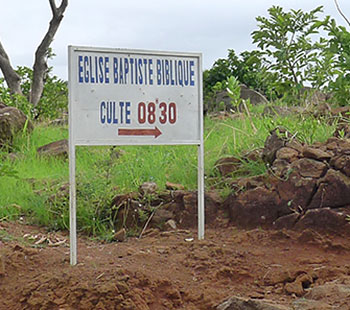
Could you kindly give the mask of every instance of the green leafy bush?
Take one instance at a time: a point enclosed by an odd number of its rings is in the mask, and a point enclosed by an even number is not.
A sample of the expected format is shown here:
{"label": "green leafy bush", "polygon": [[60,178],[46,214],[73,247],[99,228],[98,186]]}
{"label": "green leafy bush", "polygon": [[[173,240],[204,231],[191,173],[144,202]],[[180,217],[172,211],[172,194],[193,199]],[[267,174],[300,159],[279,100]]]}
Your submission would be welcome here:
{"label": "green leafy bush", "polygon": [[44,88],[42,96],[35,110],[29,100],[30,92],[33,76],[33,72],[31,68],[25,67],[18,67],[16,71],[21,78],[21,87],[23,95],[24,96],[11,94],[10,90],[5,84],[5,80],[0,77],[0,101],[9,106],[13,106],[21,110],[30,118],[52,119],[60,116],[64,112],[68,110],[68,90],[67,83],[56,76],[51,76],[49,71],[45,80]]}
{"label": "green leafy bush", "polygon": [[328,79],[328,89],[333,94],[333,98],[335,102],[341,105],[346,105],[350,104],[350,33],[344,26],[337,26],[335,20],[328,18],[325,24],[325,30],[327,30],[330,38],[327,47],[324,51],[324,58],[330,59],[332,72]]}
{"label": "green leafy bush", "polygon": [[271,77],[270,73],[266,72],[262,65],[261,51],[244,51],[238,57],[233,49],[229,49],[227,58],[218,59],[214,64],[211,69],[204,71],[203,77],[204,87],[204,95],[208,96],[212,95],[213,89],[217,82],[221,82],[227,79],[228,77],[233,76],[242,84],[254,89],[264,92],[267,90],[267,86]]}
{"label": "green leafy bush", "polygon": [[279,95],[287,94],[294,98],[301,94],[302,89],[306,82],[310,80],[309,74],[312,70],[321,52],[322,42],[315,42],[313,39],[323,24],[317,17],[318,13],[322,12],[321,6],[307,13],[300,10],[292,10],[286,13],[280,6],[273,6],[268,10],[269,14],[269,18],[259,16],[256,18],[259,29],[252,33],[253,42],[260,48],[265,62],[264,66],[266,70],[276,73],[273,87]]}

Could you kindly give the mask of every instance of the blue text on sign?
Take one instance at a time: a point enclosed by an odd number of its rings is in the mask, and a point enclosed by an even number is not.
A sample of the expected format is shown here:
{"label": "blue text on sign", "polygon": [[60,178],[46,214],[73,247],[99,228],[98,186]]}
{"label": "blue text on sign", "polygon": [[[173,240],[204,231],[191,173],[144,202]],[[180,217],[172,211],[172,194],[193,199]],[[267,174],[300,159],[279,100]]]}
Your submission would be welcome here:
{"label": "blue text on sign", "polygon": [[111,57],[78,55],[78,82],[82,84],[107,84],[130,85],[149,85],[166,86],[195,87],[195,61],[186,59],[141,58],[133,57]]}

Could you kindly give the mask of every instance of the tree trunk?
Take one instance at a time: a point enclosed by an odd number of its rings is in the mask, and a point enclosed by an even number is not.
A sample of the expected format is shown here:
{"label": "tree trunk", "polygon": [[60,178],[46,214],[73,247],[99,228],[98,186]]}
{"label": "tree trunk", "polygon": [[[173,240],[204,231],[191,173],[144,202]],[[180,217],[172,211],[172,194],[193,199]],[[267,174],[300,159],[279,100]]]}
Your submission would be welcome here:
{"label": "tree trunk", "polygon": [[37,49],[35,55],[35,61],[33,67],[33,81],[31,89],[30,98],[30,102],[35,106],[37,105],[41,97],[43,91],[44,85],[44,80],[47,73],[48,68],[47,63],[47,56],[49,48],[64,16],[63,15],[68,4],[68,0],[62,0],[60,6],[56,8],[55,0],[49,0],[51,9],[53,15],[49,25],[49,29]]}
{"label": "tree trunk", "polygon": [[22,94],[21,88],[20,85],[20,77],[11,66],[10,60],[1,43],[0,41],[0,68],[3,74],[8,87],[13,94]]}

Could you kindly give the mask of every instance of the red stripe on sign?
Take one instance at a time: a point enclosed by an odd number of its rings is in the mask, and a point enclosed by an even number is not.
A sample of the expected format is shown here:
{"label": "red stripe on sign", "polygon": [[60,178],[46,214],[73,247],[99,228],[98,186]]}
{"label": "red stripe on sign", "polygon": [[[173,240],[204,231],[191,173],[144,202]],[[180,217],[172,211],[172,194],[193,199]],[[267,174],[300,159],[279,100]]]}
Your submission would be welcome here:
{"label": "red stripe on sign", "polygon": [[118,129],[118,135],[121,136],[154,136],[155,139],[163,133],[156,127],[153,129]]}

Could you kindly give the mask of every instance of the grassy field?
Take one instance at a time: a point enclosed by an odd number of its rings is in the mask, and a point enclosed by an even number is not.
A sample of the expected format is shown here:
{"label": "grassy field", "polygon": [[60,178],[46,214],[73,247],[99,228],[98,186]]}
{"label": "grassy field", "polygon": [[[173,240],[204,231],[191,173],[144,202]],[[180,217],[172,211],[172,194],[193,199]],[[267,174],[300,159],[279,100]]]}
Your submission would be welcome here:
{"label": "grassy field", "polygon": [[[109,228],[108,217],[103,216],[108,210],[111,199],[117,194],[136,191],[143,182],[152,181],[157,183],[160,190],[164,189],[167,181],[181,184],[187,189],[192,190],[197,188],[197,146],[141,146],[107,147],[77,147],[77,213],[79,230],[94,235],[105,235]],[[64,127],[51,127],[44,124],[36,124],[34,132],[29,136],[18,136],[13,149],[18,159],[10,159],[6,152],[0,153],[2,160],[2,168],[14,172],[15,176],[0,175],[0,220],[22,218],[27,221],[46,226],[50,229],[64,229],[68,227],[69,217],[69,206],[68,195],[64,194],[69,179],[68,158],[55,158],[41,157],[37,155],[37,148],[48,143],[68,137],[68,129]],[[239,157],[246,152],[263,146],[269,131],[278,126],[284,126],[302,141],[309,143],[326,140],[334,131],[334,125],[329,125],[324,121],[311,117],[295,116],[286,118],[278,117],[264,117],[258,109],[251,120],[243,115],[231,118],[206,117],[204,138],[205,144],[205,163],[206,187],[215,188],[226,196],[230,190],[215,169],[215,162],[221,157],[233,155]],[[252,175],[264,173],[266,168],[263,163],[248,162],[245,169]],[[251,121],[258,131],[253,132]]]}

